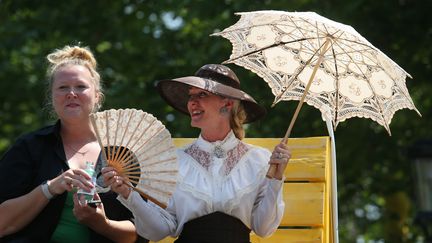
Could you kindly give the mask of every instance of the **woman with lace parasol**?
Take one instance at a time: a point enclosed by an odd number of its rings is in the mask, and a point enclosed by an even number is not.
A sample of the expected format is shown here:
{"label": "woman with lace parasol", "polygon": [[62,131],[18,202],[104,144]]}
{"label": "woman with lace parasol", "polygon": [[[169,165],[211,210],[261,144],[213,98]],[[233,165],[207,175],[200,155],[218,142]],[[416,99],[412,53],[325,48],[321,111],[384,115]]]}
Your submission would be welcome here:
{"label": "woman with lace parasol", "polygon": [[[223,65],[215,64],[203,65],[193,76],[160,81],[157,86],[162,97],[173,107],[191,117],[191,126],[202,129],[199,137],[192,143],[178,150],[179,170],[179,179],[176,190],[165,210],[149,202],[144,202],[138,193],[131,191],[114,169],[108,167],[103,169],[105,183],[110,184],[112,189],[119,194],[118,199],[133,212],[138,233],[151,240],[157,241],[169,235],[177,238],[176,243],[189,242],[249,242],[249,235],[251,230],[260,236],[268,236],[276,230],[283,215],[284,207],[282,196],[283,173],[291,154],[285,143],[278,144],[272,152],[243,142],[244,133],[243,124],[257,120],[265,115],[265,110],[249,95],[240,89],[240,81],[232,70]],[[273,179],[265,177],[270,164],[276,165],[276,172]]]}

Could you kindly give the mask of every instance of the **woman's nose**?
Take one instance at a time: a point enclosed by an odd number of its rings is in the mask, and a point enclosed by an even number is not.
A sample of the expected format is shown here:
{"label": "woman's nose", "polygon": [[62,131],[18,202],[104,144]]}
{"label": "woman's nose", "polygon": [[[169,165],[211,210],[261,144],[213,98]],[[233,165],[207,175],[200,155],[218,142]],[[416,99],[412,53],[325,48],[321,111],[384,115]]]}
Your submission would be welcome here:
{"label": "woman's nose", "polygon": [[77,93],[74,88],[72,88],[68,90],[67,93],[67,97],[77,97]]}
{"label": "woman's nose", "polygon": [[199,102],[194,99],[192,100],[190,99],[187,104],[188,108],[189,109],[193,109],[197,107],[198,103]]}

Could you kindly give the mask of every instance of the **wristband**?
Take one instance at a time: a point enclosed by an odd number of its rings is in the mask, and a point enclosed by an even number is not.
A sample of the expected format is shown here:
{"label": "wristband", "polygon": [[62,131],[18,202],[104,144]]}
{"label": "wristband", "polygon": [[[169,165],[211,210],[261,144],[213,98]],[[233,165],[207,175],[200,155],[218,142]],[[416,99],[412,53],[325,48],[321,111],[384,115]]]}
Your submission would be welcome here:
{"label": "wristband", "polygon": [[48,181],[48,180],[46,181],[45,182],[41,184],[42,191],[45,197],[49,200],[50,200],[55,197],[54,196],[49,190]]}

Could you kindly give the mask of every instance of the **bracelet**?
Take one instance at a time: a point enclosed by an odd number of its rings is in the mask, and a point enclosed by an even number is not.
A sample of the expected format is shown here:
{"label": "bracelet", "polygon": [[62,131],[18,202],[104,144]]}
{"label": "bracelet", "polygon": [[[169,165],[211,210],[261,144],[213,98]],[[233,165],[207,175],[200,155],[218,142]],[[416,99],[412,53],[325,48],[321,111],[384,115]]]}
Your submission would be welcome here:
{"label": "bracelet", "polygon": [[51,194],[50,190],[49,192],[49,188],[48,181],[46,181],[42,184],[41,185],[42,191],[45,197],[49,200],[50,200],[55,197],[53,196],[55,195]]}

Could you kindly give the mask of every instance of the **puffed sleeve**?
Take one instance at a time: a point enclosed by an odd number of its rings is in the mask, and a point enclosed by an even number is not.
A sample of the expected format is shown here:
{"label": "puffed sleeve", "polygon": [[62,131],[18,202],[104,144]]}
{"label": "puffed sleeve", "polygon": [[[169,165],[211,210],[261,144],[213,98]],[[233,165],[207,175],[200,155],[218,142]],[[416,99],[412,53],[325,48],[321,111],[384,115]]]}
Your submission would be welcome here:
{"label": "puffed sleeve", "polygon": [[[283,199],[282,186],[283,188],[283,180],[271,179],[267,178],[264,173],[261,184],[258,189],[259,191],[252,210],[251,226],[253,231],[259,236],[264,237],[271,235],[275,231],[279,225],[283,216],[285,205]],[[258,151],[257,151],[253,158],[262,160],[266,163],[268,163],[270,156],[270,151],[263,149]]]}
{"label": "puffed sleeve", "polygon": [[283,181],[272,179],[265,178],[263,184],[263,189],[260,193],[258,198],[254,206],[252,217],[252,228],[255,233],[259,236],[264,237],[271,235],[275,231],[279,225],[283,216],[285,205],[282,196],[282,187]]}
{"label": "puffed sleeve", "polygon": [[137,192],[134,191],[130,193],[128,198],[126,199],[121,196],[118,196],[118,200],[133,213],[135,220],[135,224],[137,231],[139,235],[152,241],[158,241],[170,235],[173,235],[177,227],[177,223],[176,218],[169,209],[169,208],[173,207],[171,200],[166,210],[163,209],[151,202],[145,202]]}

